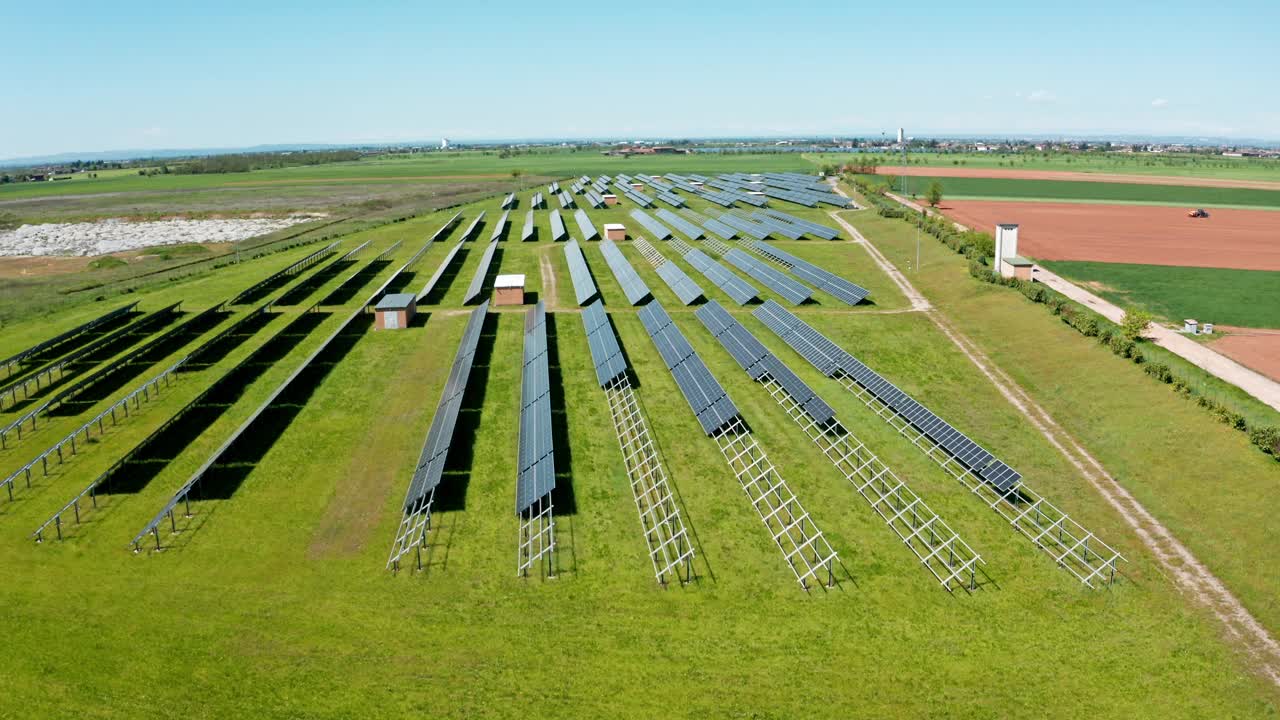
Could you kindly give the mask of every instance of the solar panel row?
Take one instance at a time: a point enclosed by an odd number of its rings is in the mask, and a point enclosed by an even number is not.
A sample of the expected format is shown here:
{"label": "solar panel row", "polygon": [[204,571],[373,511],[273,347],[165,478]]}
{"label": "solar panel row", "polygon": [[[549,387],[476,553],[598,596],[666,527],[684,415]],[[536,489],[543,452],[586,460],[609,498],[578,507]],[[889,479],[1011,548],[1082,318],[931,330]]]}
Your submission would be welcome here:
{"label": "solar panel row", "polygon": [[803,284],[789,277],[737,248],[719,248],[727,261],[796,306],[811,298],[812,290]]}
{"label": "solar panel row", "polygon": [[752,313],[792,348],[827,376],[846,375],[944,449],[976,475],[1002,493],[1012,490],[1020,481],[1020,474],[865,365],[777,303],[769,301]]}
{"label": "solar panel row", "polygon": [[637,305],[651,294],[647,286],[634,269],[618,247],[610,239],[601,240],[600,247],[606,261],[622,289],[630,305]]}
{"label": "solar panel row", "polygon": [[694,240],[700,239],[703,235],[703,231],[692,223],[670,211],[665,209],[658,209],[655,214],[662,220],[687,237]]}
{"label": "solar panel row", "polygon": [[637,238],[635,244],[655,268],[657,274],[679,299],[683,305],[687,306],[704,296],[701,288],[677,265],[666,258],[647,240],[643,238]]}
{"label": "solar panel row", "polygon": [[560,193],[560,188],[558,182],[552,182],[548,187],[548,194],[552,195],[556,195]]}
{"label": "solar panel row", "polygon": [[575,220],[579,228],[584,241],[590,241],[599,238],[599,233],[586,212],[581,209],[577,209],[574,214]]}
{"label": "solar panel row", "polygon": [[814,421],[822,425],[834,419],[834,410],[736,319],[717,303],[712,301],[696,310],[695,314],[704,325],[752,379],[758,381],[767,376],[775,380]]}
{"label": "solar panel row", "polygon": [[614,186],[617,192],[638,205],[647,208],[653,206],[653,200],[647,196],[634,190],[631,186],[620,182],[615,182]]}
{"label": "solar panel row", "polygon": [[654,301],[641,308],[638,313],[641,320],[694,414],[706,434],[710,435],[738,416],[738,410],[679,329],[672,322],[669,316],[658,302]]}
{"label": "solar panel row", "polygon": [[541,208],[545,208],[546,206],[545,200],[541,192],[536,192],[531,199],[531,207],[536,209]]}
{"label": "solar panel row", "polygon": [[460,238],[458,242],[466,242],[474,239],[474,235],[483,221],[486,213],[485,211],[481,211],[479,214],[471,223]]}
{"label": "solar panel row", "polygon": [[[431,293],[454,259],[463,248],[462,243],[455,243],[443,259],[436,270],[423,287],[416,297],[416,302],[421,302]],[[492,242],[489,247],[493,247]]]}
{"label": "solar panel row", "polygon": [[571,195],[567,192],[561,191],[557,196],[559,202],[562,208],[568,208],[574,205],[574,201]]}
{"label": "solar panel row", "polygon": [[718,221],[700,214],[692,210],[681,210],[680,214],[691,222],[699,224],[709,232],[725,240],[728,240],[736,237],[737,233],[734,229]]}
{"label": "solar panel row", "polygon": [[510,193],[504,200],[501,206],[501,209],[507,210],[511,209],[515,207],[517,202],[516,193]]}
{"label": "solar panel row", "polygon": [[856,305],[869,295],[869,291],[818,266],[765,243],[757,241],[745,241],[743,245],[764,256],[788,266],[792,273],[798,277],[811,283],[817,288],[850,305]]}
{"label": "solar panel row", "polygon": [[469,304],[481,295],[484,289],[484,284],[492,262],[494,254],[498,247],[497,242],[489,242],[483,253],[479,265],[463,299],[463,304]]}
{"label": "solar panel row", "polygon": [[504,212],[494,227],[490,237],[490,242],[498,241],[505,233],[509,222],[510,210]]}
{"label": "solar panel row", "polygon": [[544,302],[540,301],[526,314],[522,377],[522,404],[520,417],[516,509],[517,514],[523,513],[536,502],[553,491],[556,485],[548,355]]}
{"label": "solar panel row", "polygon": [[583,253],[576,239],[571,239],[564,247],[565,256],[569,269],[572,283],[574,287],[576,300],[578,305],[584,305],[596,295],[598,291],[585,260]]}
{"label": "solar panel row", "polygon": [[604,200],[596,190],[592,189],[588,189],[584,191],[584,196],[592,208],[599,209],[604,205]]}
{"label": "solar panel row", "polygon": [[533,239],[536,229],[534,214],[534,210],[529,210],[526,215],[525,222],[522,229],[521,238],[521,242]]}
{"label": "solar panel row", "polygon": [[671,237],[671,231],[647,213],[639,209],[634,209],[629,212],[630,216],[636,220],[658,240],[665,240]]}
{"label": "solar panel row", "polygon": [[835,230],[826,226],[779,211],[767,209],[759,212],[771,217],[796,226],[809,234],[822,239],[833,240],[839,237],[839,233]]}
{"label": "solar panel row", "polygon": [[583,309],[582,318],[598,382],[601,387],[606,387],[616,378],[627,370],[627,364],[613,329],[601,301],[597,300]]}
{"label": "solar panel row", "polygon": [[552,241],[558,242],[564,239],[568,234],[559,210],[550,211],[550,221]]}
{"label": "solar panel row", "polygon": [[745,305],[759,296],[755,288],[698,249],[692,249],[684,255],[686,261],[720,289],[730,296],[733,301],[739,305]]}
{"label": "solar panel row", "polygon": [[673,174],[667,174],[665,177],[674,187],[680,190],[691,193],[698,193],[698,188],[690,183],[688,180],[681,176]]}
{"label": "solar panel row", "polygon": [[428,493],[439,485],[453,436],[459,411],[472,367],[474,356],[488,306],[487,301],[473,311],[464,330],[461,341],[433,419],[405,499],[404,512],[411,512]]}
{"label": "solar panel row", "polygon": [[733,228],[740,233],[761,241],[769,235],[769,230],[755,223],[746,221],[741,218],[727,213],[720,215],[719,222]]}
{"label": "solar panel row", "polygon": [[743,211],[731,210],[730,213],[746,222],[754,223],[766,230],[770,235],[785,237],[792,240],[799,240],[804,236],[804,232],[800,229],[767,215],[763,215],[759,212],[753,212],[749,214]]}

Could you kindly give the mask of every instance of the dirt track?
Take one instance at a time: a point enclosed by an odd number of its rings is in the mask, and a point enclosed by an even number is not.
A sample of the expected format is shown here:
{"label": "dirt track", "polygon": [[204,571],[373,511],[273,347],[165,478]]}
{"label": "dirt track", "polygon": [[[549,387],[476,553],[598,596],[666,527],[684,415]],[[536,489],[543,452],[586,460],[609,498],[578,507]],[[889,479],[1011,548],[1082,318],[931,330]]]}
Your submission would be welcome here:
{"label": "dirt track", "polygon": [[1241,188],[1271,190],[1280,190],[1280,181],[1271,181],[1150,175],[1112,174],[1093,172],[1030,170],[929,166],[881,166],[876,169],[878,175],[895,175],[937,177],[987,178],[1033,180],[1077,181],[1132,184]]}
{"label": "dirt track", "polygon": [[1077,260],[1183,266],[1270,270],[1280,270],[1280,217],[1273,211],[1221,209],[1212,211],[1210,219],[1189,219],[1182,208],[1156,206],[948,200],[940,208],[948,218],[979,230],[993,233],[996,222],[1019,223],[1019,254],[1042,260]]}

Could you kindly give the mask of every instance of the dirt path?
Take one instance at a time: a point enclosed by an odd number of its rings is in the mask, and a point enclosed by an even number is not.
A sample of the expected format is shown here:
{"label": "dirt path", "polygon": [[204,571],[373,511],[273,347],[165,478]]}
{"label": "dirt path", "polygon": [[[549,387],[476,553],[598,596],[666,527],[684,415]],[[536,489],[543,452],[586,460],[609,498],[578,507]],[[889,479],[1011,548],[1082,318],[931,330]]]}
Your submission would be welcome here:
{"label": "dirt path", "polygon": [[[1280,411],[1280,383],[1248,368],[1225,356],[1208,346],[1197,342],[1169,328],[1152,323],[1144,334],[1158,345],[1165,348],[1222,380],[1238,387],[1260,401]],[[1117,324],[1123,320],[1124,310],[1038,265],[1035,269],[1036,280],[1096,311]]]}
{"label": "dirt path", "polygon": [[554,309],[559,307],[557,281],[552,262],[548,255],[549,249],[539,254],[539,262],[542,288],[546,295],[544,299],[546,309]]}
{"label": "dirt path", "polygon": [[1047,180],[1204,187],[1214,187],[1280,190],[1280,181],[1272,181],[1151,175],[1117,174],[1071,171],[1062,171],[920,166],[881,166],[876,169],[878,175],[901,175],[910,176],[1015,179],[1026,180]]}
{"label": "dirt path", "polygon": [[[931,309],[931,303],[909,283],[904,275],[873,245],[853,226],[846,221],[833,210],[829,214],[855,242],[865,249],[880,269],[885,272],[909,301],[913,311],[925,311]],[[849,194],[834,181],[830,183],[837,194],[850,199]]]}
{"label": "dirt path", "polygon": [[[1210,611],[1220,622],[1232,645],[1246,654],[1254,667],[1274,684],[1280,685],[1280,645],[1213,573],[1206,567],[1161,523],[1106,471],[1104,467],[1071,436],[1011,377],[992,362],[973,342],[952,326],[935,307],[925,312],[935,324],[999,391],[1080,473],[1128,524],[1157,561],[1162,570],[1181,592]],[[920,295],[899,272],[902,283],[911,288],[909,296]]]}

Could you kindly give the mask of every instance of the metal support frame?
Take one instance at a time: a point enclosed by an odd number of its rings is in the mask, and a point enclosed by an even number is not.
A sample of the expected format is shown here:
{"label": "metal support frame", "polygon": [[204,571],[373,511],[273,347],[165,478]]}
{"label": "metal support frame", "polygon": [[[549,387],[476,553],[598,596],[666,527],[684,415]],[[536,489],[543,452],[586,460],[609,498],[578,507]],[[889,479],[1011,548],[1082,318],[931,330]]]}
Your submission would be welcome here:
{"label": "metal support frame", "polygon": [[[811,582],[832,587],[835,582],[833,564],[838,556],[817,526],[739,417],[735,418],[714,433],[713,437],[743,490],[803,588],[808,591]],[[822,583],[818,576],[824,570],[827,582]]]}
{"label": "metal support frame", "polygon": [[1095,582],[1109,586],[1114,582],[1118,561],[1124,561],[1123,556],[1022,482],[1003,492],[976,476],[945,450],[847,375],[840,374],[835,379],[890,425],[1013,526],[1020,533],[1025,536],[1088,587],[1096,587]]}
{"label": "metal support frame", "polygon": [[542,577],[555,578],[555,526],[551,493],[542,496],[520,515],[517,561],[517,577],[527,577],[536,565]]}
{"label": "metal support frame", "polygon": [[818,424],[775,379],[766,374],[761,380],[762,385],[849,482],[946,590],[951,591],[958,587],[971,591],[976,589],[976,565],[986,562],[883,462],[866,445],[834,419],[823,425]]}
{"label": "metal support frame", "polygon": [[428,540],[431,529],[431,509],[436,488],[432,488],[426,495],[421,498],[410,508],[405,511],[395,537],[385,568],[398,572],[400,568],[400,562],[403,557],[411,552],[416,553],[416,570],[421,571],[423,567],[423,550],[429,547]]}
{"label": "metal support frame", "polygon": [[63,448],[69,446],[73,456],[78,453],[77,438],[83,435],[85,443],[89,441],[95,425],[99,436],[106,434],[105,419],[109,417],[113,427],[120,422],[117,415],[117,410],[121,411],[125,419],[131,414],[129,408],[131,400],[136,411],[143,401],[149,401],[153,395],[159,397],[161,385],[168,388],[173,373],[183,365],[191,356],[186,356],[114,403],[22,467],[0,482],[0,486],[7,490],[8,499],[12,501],[16,478],[24,475],[26,487],[31,488],[32,471],[38,464],[44,476],[49,476],[49,459],[56,455],[57,465],[65,463]]}
{"label": "metal support frame", "polygon": [[693,564],[694,550],[666,475],[628,375],[622,372],[605,388],[616,432],[656,580],[665,587],[670,576],[683,584],[693,579]]}

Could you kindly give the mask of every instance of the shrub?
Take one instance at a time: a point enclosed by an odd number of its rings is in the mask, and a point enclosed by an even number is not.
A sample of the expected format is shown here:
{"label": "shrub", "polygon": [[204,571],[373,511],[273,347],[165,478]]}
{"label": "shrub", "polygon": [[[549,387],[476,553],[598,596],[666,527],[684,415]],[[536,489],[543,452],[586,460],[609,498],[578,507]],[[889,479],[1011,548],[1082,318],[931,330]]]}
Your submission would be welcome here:
{"label": "shrub", "polygon": [[1263,450],[1265,452],[1274,456],[1280,457],[1280,427],[1274,426],[1265,426],[1252,429],[1249,434],[1251,443]]}
{"label": "shrub", "polygon": [[1121,329],[1124,335],[1129,339],[1135,341],[1140,339],[1143,331],[1152,320],[1152,315],[1148,312],[1140,310],[1130,310],[1125,313],[1121,323]]}

